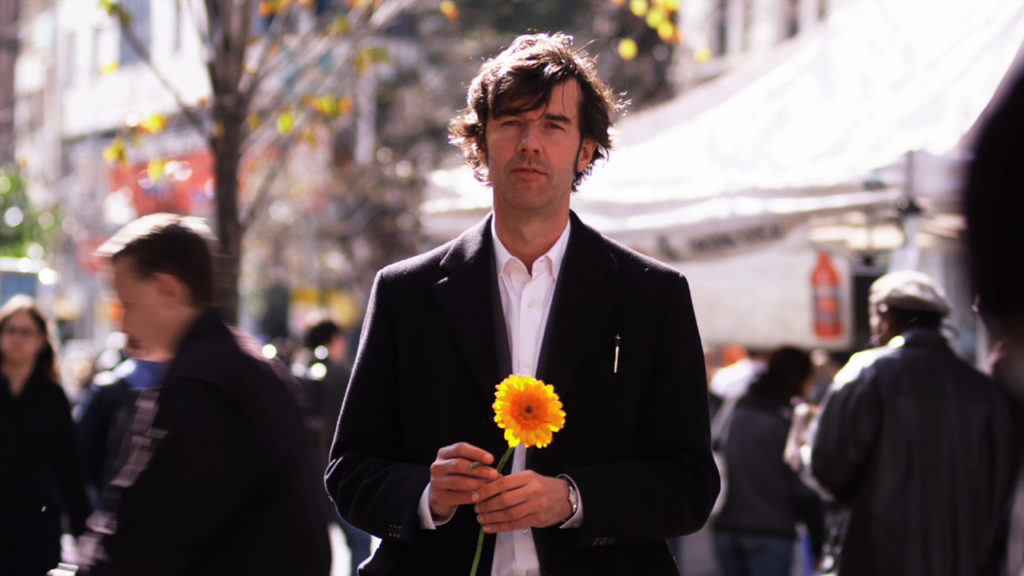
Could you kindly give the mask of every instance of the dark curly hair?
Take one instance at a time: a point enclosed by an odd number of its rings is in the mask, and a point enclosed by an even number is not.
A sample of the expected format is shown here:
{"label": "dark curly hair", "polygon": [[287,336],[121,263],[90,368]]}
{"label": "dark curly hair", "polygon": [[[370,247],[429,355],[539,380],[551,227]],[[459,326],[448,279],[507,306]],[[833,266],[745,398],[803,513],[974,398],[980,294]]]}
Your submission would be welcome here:
{"label": "dark curly hair", "polygon": [[573,192],[599,159],[606,158],[613,144],[611,130],[612,116],[626,105],[598,75],[594,59],[583,50],[573,50],[573,38],[565,33],[521,35],[511,45],[497,56],[485,62],[471,84],[467,96],[467,106],[449,124],[450,142],[460,148],[479,181],[490,183],[486,164],[480,153],[484,150],[487,120],[493,116],[536,110],[548,102],[554,88],[569,80],[576,79],[581,90],[580,119],[581,137],[593,140],[598,145],[588,167],[575,175],[572,186]]}

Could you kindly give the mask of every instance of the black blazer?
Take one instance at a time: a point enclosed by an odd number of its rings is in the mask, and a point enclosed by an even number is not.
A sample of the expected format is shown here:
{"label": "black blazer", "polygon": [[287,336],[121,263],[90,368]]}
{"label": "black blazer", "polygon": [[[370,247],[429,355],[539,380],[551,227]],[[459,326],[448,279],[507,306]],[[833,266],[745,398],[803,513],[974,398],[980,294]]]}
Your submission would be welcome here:
{"label": "black blazer", "polygon": [[[704,360],[687,283],[678,272],[616,244],[586,226],[573,213],[571,232],[540,354],[537,376],[555,387],[565,406],[566,424],[547,448],[529,450],[527,466],[543,475],[569,474],[576,481],[585,510],[582,527],[533,529],[543,574],[677,575],[665,538],[697,531],[705,523],[719,489],[719,478],[710,452],[707,391]],[[498,294],[489,217],[457,239],[430,252],[383,269],[375,281],[353,374],[334,440],[325,482],[341,514],[355,525],[382,538],[382,545],[360,574],[469,574],[479,528],[471,506],[460,507],[452,521],[432,531],[420,528],[418,501],[429,480],[429,468],[440,447],[465,440],[500,456],[507,447],[492,417],[495,386],[509,374],[508,343]],[[481,574],[489,574],[494,538],[488,536]],[[615,335],[622,336],[618,372],[613,371]]]}

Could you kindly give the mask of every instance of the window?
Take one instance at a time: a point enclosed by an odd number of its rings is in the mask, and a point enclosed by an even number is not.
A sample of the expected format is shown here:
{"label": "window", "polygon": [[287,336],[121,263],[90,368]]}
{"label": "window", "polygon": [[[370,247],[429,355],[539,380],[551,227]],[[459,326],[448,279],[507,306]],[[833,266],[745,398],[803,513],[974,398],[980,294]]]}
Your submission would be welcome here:
{"label": "window", "polygon": [[61,77],[61,86],[66,89],[76,84],[78,73],[81,62],[77,57],[77,48],[76,44],[77,36],[74,30],[63,32],[63,41],[59,47],[62,56],[58,65],[58,72]]}
{"label": "window", "polygon": [[714,31],[714,38],[713,51],[714,55],[720,57],[727,54],[729,46],[729,12],[730,0],[720,0],[713,13]]}
{"label": "window", "polygon": [[173,54],[177,54],[181,51],[182,45],[182,36],[183,14],[182,1],[175,0],[173,3],[174,7],[174,15],[172,25],[173,29],[172,34],[172,44],[171,51]]}
{"label": "window", "polygon": [[784,38],[791,38],[797,35],[800,30],[800,13],[801,11],[800,0],[788,0],[785,7],[785,11],[783,35]]}
{"label": "window", "polygon": [[[150,11],[150,0],[122,0],[122,5],[131,18],[130,29],[147,53],[151,48]],[[142,58],[131,45],[128,40],[128,36],[122,30],[120,46],[121,67],[123,67],[142,62]]]}

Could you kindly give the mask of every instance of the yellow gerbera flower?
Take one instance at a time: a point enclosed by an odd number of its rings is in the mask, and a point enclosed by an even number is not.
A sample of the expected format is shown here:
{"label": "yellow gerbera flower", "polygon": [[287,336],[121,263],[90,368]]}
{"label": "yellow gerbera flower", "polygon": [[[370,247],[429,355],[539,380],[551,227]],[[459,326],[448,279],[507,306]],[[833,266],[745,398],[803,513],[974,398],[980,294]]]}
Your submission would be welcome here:
{"label": "yellow gerbera flower", "polygon": [[551,442],[553,433],[558,431],[565,425],[565,413],[561,402],[553,387],[533,377],[517,375],[511,375],[497,386],[496,400],[493,406],[495,411],[495,421],[499,427],[505,430],[504,436],[510,447],[515,447],[521,443],[529,447],[543,448]]}
{"label": "yellow gerbera flower", "polygon": [[[561,402],[553,387],[533,377],[518,375],[510,375],[497,386],[496,399],[493,407],[495,411],[495,422],[505,431],[504,435],[509,447],[494,468],[500,472],[513,453],[515,447],[522,443],[526,446],[542,448],[550,444],[553,434],[561,429],[565,423],[565,413]],[[485,534],[481,526],[470,576],[476,576],[481,556]]]}

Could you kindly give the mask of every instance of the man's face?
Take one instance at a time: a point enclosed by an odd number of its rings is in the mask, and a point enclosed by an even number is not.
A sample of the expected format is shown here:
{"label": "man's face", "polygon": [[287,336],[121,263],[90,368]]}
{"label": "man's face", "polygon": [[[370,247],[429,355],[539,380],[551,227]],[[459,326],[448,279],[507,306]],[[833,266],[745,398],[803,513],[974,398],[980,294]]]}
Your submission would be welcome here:
{"label": "man's face", "polygon": [[114,261],[113,268],[113,282],[124,312],[123,330],[135,345],[145,350],[148,356],[154,355],[163,357],[171,354],[170,327],[178,310],[173,299],[161,285],[156,276],[143,276],[138,274],[128,258]]}
{"label": "man's face", "polygon": [[488,118],[485,133],[485,150],[482,155],[487,165],[494,196],[495,211],[500,214],[513,212],[546,213],[568,212],[569,201],[575,174],[589,166],[597,143],[588,139],[581,142],[580,111],[581,93],[577,80],[570,80],[555,87],[547,104],[537,109]]}
{"label": "man's face", "polygon": [[874,345],[879,346],[885,345],[893,338],[899,334],[895,331],[891,320],[887,313],[886,313],[877,308],[872,309],[869,315],[869,322],[871,333],[874,338]]}

